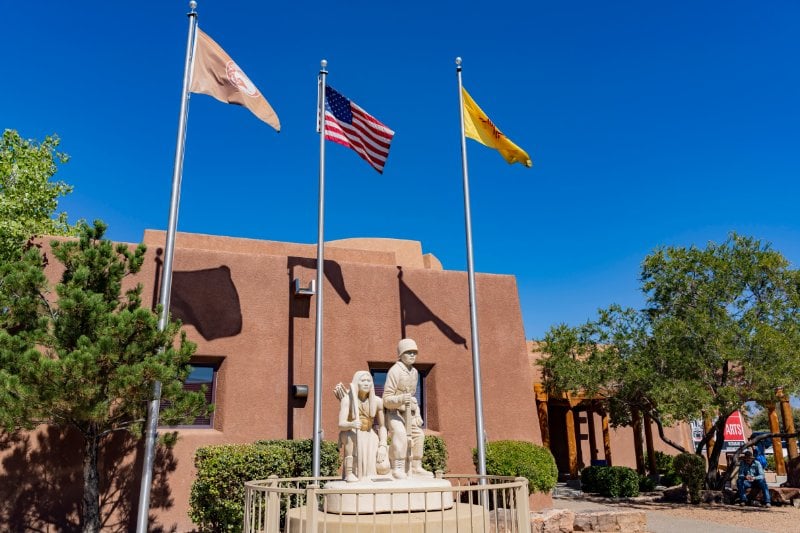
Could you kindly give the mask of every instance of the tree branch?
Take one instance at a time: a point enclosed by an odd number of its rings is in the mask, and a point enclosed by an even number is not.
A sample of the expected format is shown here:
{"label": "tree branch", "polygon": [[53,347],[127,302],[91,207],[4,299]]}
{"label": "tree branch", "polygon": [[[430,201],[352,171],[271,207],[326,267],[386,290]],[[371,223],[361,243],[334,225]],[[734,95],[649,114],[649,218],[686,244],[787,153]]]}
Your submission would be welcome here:
{"label": "tree branch", "polygon": [[676,443],[665,436],[663,425],[658,415],[651,413],[650,416],[652,420],[656,422],[659,436],[661,440],[675,449],[682,453],[690,453],[684,448]]}

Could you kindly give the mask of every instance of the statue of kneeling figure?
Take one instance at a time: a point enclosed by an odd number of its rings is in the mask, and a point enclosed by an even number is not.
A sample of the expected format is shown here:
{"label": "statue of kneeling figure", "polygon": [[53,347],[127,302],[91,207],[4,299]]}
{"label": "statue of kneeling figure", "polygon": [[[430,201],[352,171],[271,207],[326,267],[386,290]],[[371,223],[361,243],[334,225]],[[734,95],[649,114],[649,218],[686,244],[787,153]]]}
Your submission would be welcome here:
{"label": "statue of kneeling figure", "polygon": [[387,474],[389,469],[387,447],[387,431],[384,419],[383,400],[375,394],[373,379],[369,371],[356,371],[348,390],[340,382],[333,391],[340,402],[339,418],[338,425],[340,430],[339,445],[344,451],[343,477],[347,482],[368,481],[380,474]]}

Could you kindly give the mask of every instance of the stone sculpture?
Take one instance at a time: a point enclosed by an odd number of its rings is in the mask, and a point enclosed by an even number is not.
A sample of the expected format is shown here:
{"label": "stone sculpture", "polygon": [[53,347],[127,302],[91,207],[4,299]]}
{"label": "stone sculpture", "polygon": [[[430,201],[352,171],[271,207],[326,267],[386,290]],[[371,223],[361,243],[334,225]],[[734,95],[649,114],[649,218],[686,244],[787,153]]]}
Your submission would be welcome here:
{"label": "stone sculpture", "polygon": [[419,350],[414,340],[406,338],[399,341],[397,349],[398,360],[388,371],[383,394],[383,403],[386,413],[386,423],[391,441],[389,453],[392,469],[392,476],[396,479],[405,479],[413,476],[432,477],[432,473],[422,467],[424,436],[422,428],[423,420],[415,397],[419,379],[418,371],[413,367]]}
{"label": "stone sculpture", "polygon": [[[369,371],[356,371],[348,390],[340,383],[336,386],[334,393],[340,401],[339,422],[339,443],[344,452],[343,478],[346,482],[369,481],[375,476],[388,473],[387,442],[387,430],[385,425],[382,399],[375,394],[373,379]],[[375,428],[377,421],[377,432]]]}

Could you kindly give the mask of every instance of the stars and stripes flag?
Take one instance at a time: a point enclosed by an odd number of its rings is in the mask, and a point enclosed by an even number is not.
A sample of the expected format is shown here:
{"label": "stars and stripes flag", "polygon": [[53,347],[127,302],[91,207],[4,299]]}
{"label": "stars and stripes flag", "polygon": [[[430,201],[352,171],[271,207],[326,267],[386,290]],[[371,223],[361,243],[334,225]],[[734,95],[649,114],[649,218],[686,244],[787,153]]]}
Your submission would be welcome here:
{"label": "stars and stripes flag", "polygon": [[351,101],[329,86],[325,87],[325,139],[332,141],[353,149],[377,171],[382,174],[387,159],[394,132],[382,123]]}

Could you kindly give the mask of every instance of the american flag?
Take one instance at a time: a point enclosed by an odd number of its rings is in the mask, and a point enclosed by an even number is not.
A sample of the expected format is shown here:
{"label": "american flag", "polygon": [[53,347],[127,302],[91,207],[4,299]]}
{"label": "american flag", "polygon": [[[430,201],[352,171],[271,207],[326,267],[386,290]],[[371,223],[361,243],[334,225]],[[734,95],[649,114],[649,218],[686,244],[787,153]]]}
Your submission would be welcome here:
{"label": "american flag", "polygon": [[325,91],[325,138],[329,140],[351,148],[356,152],[381,174],[389,152],[390,145],[394,132],[354,103],[327,85]]}

